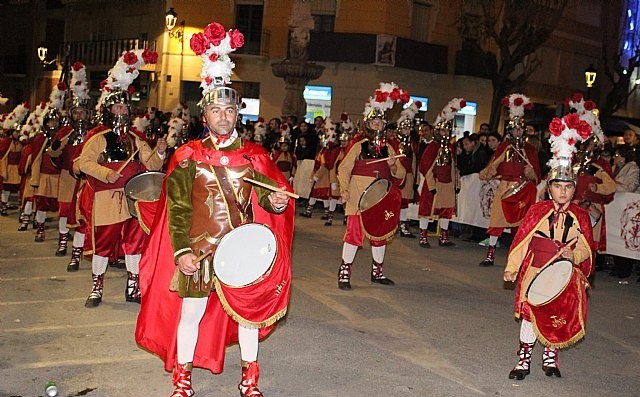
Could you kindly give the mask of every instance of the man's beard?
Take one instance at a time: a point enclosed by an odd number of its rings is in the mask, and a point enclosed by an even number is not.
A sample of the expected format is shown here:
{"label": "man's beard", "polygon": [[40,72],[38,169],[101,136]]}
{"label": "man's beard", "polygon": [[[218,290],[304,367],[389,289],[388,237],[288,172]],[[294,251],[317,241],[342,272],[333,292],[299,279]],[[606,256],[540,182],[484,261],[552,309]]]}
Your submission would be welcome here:
{"label": "man's beard", "polygon": [[228,135],[232,133],[234,129],[234,125],[230,124],[229,126],[223,126],[217,125],[213,128],[210,130],[216,135]]}

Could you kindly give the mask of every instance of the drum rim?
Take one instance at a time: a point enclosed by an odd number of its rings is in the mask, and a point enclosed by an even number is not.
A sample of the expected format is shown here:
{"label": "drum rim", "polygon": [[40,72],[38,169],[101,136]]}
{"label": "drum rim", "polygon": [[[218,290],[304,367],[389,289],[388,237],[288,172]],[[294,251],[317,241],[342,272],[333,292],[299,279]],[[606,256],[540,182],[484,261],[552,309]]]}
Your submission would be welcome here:
{"label": "drum rim", "polygon": [[[572,279],[575,272],[575,267],[571,261],[567,259],[559,259],[554,261],[540,269],[529,285],[526,292],[525,297],[530,306],[538,307],[543,306],[554,300],[566,290],[570,284]],[[571,271],[566,283],[561,290],[556,293],[553,297],[542,303],[535,304],[529,301],[528,295],[531,288],[536,279],[540,276],[541,273],[555,264],[559,262],[566,262],[564,261],[571,263]]]}
{"label": "drum rim", "polygon": [[358,210],[360,211],[364,211],[369,209],[373,207],[383,200],[386,196],[386,194],[380,198],[368,208],[364,210],[361,208],[362,199],[369,189],[375,184],[381,181],[385,181],[387,184],[387,195],[391,189],[392,185],[392,183],[388,180],[383,178],[379,178],[370,183],[367,187],[363,192],[360,197],[358,201]]}
{"label": "drum rim", "polygon": [[532,182],[529,180],[525,180],[515,185],[509,187],[501,197],[501,199],[505,199],[511,197],[516,194],[520,192],[529,182]]}
{"label": "drum rim", "polygon": [[133,205],[137,211],[137,202],[141,201],[142,202],[157,202],[160,198],[153,200],[141,200],[133,198],[130,194],[128,188],[127,190],[127,185],[131,182],[136,178],[142,175],[154,175],[158,174],[163,175],[162,178],[166,176],[165,172],[155,170],[153,171],[144,171],[134,175],[127,181],[123,187],[129,213],[134,219],[139,219],[138,213],[134,214],[131,210],[130,202],[133,202]]}
{"label": "drum rim", "polygon": [[[266,278],[272,271],[279,253],[279,248],[277,236],[268,225],[256,222],[249,222],[233,228],[233,229],[225,234],[219,241],[213,254],[212,261],[214,273],[214,278],[221,284],[228,288],[239,289],[248,287],[257,284]],[[265,228],[273,235],[275,243],[275,253],[274,257],[266,271],[257,279],[247,284],[239,286],[229,285],[218,278],[216,271],[216,254],[220,246],[224,242],[226,237],[236,230],[237,230],[249,227],[258,227],[261,226]]]}

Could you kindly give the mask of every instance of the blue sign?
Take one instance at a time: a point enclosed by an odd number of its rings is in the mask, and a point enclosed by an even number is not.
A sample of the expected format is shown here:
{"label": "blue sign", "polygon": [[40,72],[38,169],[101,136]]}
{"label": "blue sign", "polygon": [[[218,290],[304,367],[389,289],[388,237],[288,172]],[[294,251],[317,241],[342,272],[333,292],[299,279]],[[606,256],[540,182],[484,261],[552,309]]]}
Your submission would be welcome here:
{"label": "blue sign", "polygon": [[305,100],[309,101],[320,100],[327,101],[331,101],[332,95],[332,87],[328,86],[305,86],[303,94]]}

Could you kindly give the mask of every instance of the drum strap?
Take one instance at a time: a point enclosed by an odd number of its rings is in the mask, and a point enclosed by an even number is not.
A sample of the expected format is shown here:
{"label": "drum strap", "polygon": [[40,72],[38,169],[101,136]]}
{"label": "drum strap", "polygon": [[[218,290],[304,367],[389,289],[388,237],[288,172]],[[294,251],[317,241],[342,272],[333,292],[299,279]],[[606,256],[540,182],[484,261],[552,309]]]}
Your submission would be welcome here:
{"label": "drum strap", "polygon": [[217,167],[211,166],[211,168],[215,174],[222,193],[229,209],[229,218],[233,227],[237,227],[243,223],[241,213],[242,213],[240,204],[237,201],[234,189],[225,171],[225,167]]}

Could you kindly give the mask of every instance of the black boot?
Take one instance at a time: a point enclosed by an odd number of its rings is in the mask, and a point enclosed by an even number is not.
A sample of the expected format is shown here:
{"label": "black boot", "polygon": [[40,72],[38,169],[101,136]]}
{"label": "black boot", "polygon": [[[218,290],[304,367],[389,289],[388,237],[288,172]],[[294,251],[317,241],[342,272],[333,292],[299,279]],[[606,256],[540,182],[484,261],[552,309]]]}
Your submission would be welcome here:
{"label": "black boot", "polygon": [[85,307],[92,308],[97,307],[101,303],[103,294],[103,288],[104,274],[98,275],[92,274],[93,282],[92,290],[85,303]]}
{"label": "black boot", "polygon": [[313,205],[308,205],[304,212],[300,213],[300,215],[304,217],[311,218],[312,214]]}
{"label": "black boot", "polygon": [[329,217],[329,213],[330,211],[326,208],[325,207],[323,215],[321,217],[322,220],[327,220]]}
{"label": "black boot", "polygon": [[421,235],[419,239],[419,245],[424,248],[431,248],[430,244],[428,240],[428,230],[426,229],[421,229]]}
{"label": "black boot", "polygon": [[522,380],[530,373],[531,353],[535,343],[527,343],[520,341],[520,348],[518,352],[519,360],[515,367],[511,370],[508,376],[509,379]]}
{"label": "black boot", "polygon": [[449,239],[448,231],[447,229],[443,229],[442,228],[441,233],[439,240],[439,245],[442,246],[455,246],[455,243],[451,242]]}
{"label": "black boot", "polygon": [[66,256],[68,243],[69,235],[68,233],[60,233],[59,235],[58,248],[56,252],[55,251],[55,256]]}
{"label": "black boot", "polygon": [[333,212],[331,211],[329,211],[325,222],[324,225],[327,226],[332,226],[333,216]]}
{"label": "black boot", "polygon": [[400,234],[401,237],[410,238],[415,238],[416,236],[410,232],[409,227],[409,222],[407,221],[401,221],[399,226]]}
{"label": "black boot", "polygon": [[339,289],[346,290],[351,290],[350,278],[351,276],[351,269],[352,263],[345,263],[343,260],[339,268],[338,279],[338,285]]}
{"label": "black boot", "polygon": [[550,377],[552,376],[561,377],[561,374],[559,370],[558,361],[558,349],[556,348],[545,347],[543,354],[543,364],[542,368],[546,376]]}
{"label": "black boot", "polygon": [[495,255],[495,251],[496,247],[490,245],[488,249],[487,256],[483,261],[479,263],[480,268],[481,267],[489,267],[494,265]]}
{"label": "black boot", "polygon": [[128,271],[128,277],[125,292],[125,300],[128,302],[133,302],[140,303],[141,299],[140,300],[139,278],[139,274],[135,274]]}
{"label": "black boot", "polygon": [[0,205],[0,216],[8,216],[8,203],[4,202],[1,202]]}
{"label": "black boot", "polygon": [[28,228],[29,224],[29,220],[30,216],[23,213],[20,218],[20,225],[18,229],[18,231],[26,231]]}
{"label": "black boot", "polygon": [[343,225],[347,225],[347,215],[345,215],[347,214],[343,215]]}
{"label": "black boot", "polygon": [[44,242],[45,240],[45,223],[38,223],[37,226],[36,235],[34,241],[37,242]]}
{"label": "black boot", "polygon": [[374,260],[372,264],[371,281],[372,282],[391,286],[396,284],[390,279],[384,276],[382,272],[383,263],[378,263]]}
{"label": "black boot", "polygon": [[67,267],[67,271],[70,272],[74,272],[79,270],[79,265],[80,263],[83,250],[83,247],[72,247],[71,259]]}

